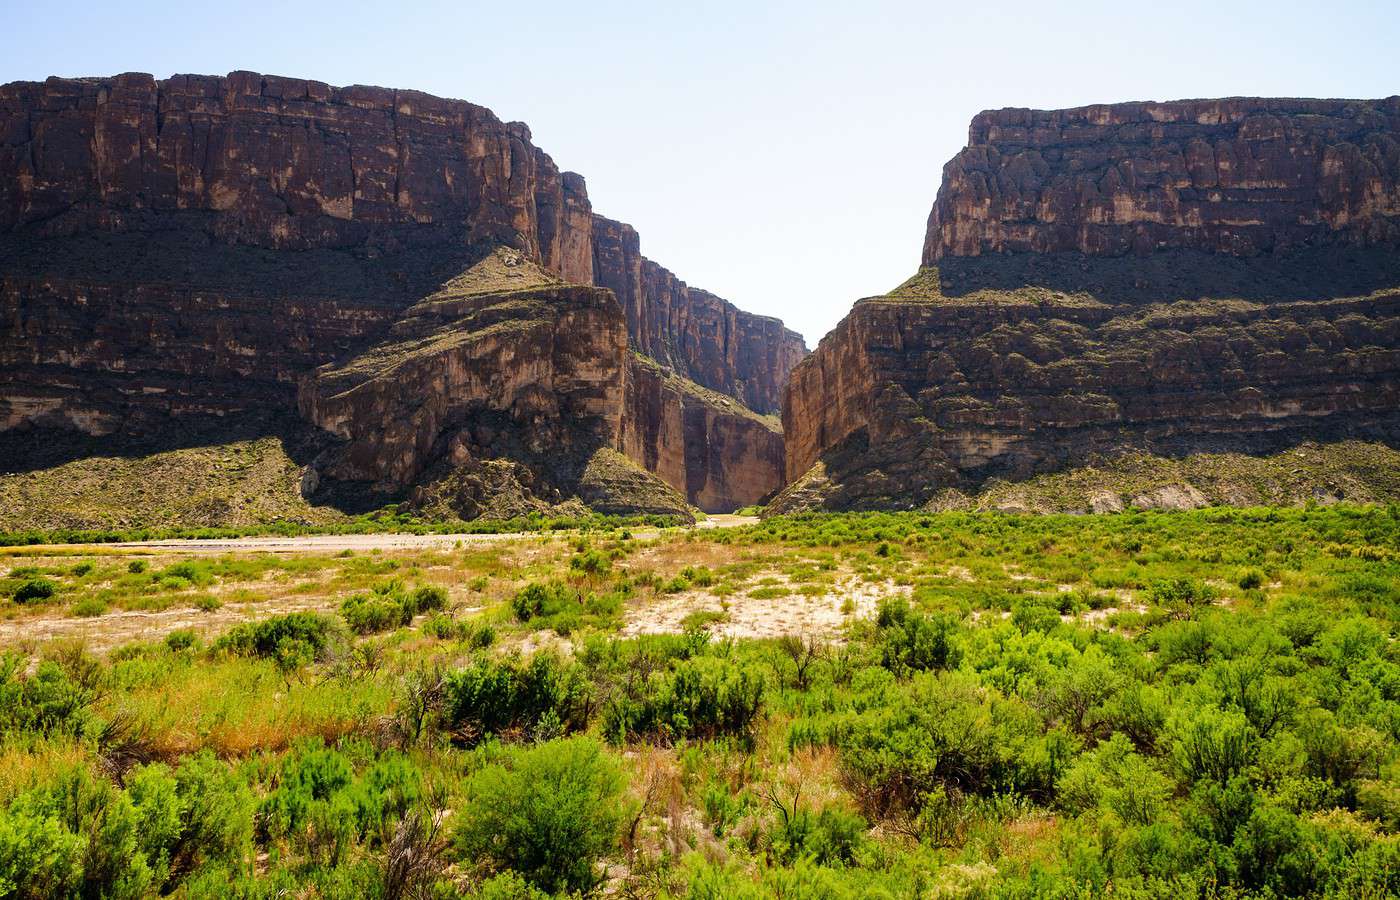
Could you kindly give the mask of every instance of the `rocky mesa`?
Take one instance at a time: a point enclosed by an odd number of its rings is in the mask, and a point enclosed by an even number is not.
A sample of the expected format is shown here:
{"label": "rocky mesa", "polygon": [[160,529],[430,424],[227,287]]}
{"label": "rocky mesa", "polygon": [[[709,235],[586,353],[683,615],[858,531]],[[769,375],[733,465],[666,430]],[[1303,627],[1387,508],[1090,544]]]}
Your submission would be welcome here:
{"label": "rocky mesa", "polygon": [[[773,427],[749,410],[775,412],[788,371],[806,351],[798,335],[684,283],[640,254],[635,230],[594,214],[582,175],[560,171],[522,123],[503,122],[483,106],[416,93],[235,72],[225,77],[128,75],[15,83],[0,87],[0,425],[10,447],[62,444],[64,435],[209,434],[208,423],[256,416],[316,424],[339,440],[319,455],[307,484],[347,480],[388,496],[470,457],[473,466],[533,445],[534,460],[568,458],[567,464],[514,474],[555,499],[581,495],[578,479],[601,451],[641,467],[640,480],[663,481],[692,502],[755,502],[782,485],[783,471],[772,465]],[[629,416],[683,414],[634,397],[633,350],[657,358],[670,378],[733,397],[733,407],[709,402],[735,469],[693,474],[685,466],[707,460],[710,429],[673,431]],[[693,445],[641,446],[642,434]],[[568,454],[540,450],[569,433]],[[684,461],[661,471],[645,463],[665,457]]]}
{"label": "rocky mesa", "polygon": [[[1387,499],[1341,473],[1282,495],[1259,474],[1291,448],[1360,440],[1394,461],[1400,435],[1400,98],[1370,101],[1247,99],[1120,104],[1059,111],[1004,110],[979,114],[970,128],[969,145],[948,164],[929,221],[920,273],[887,295],[863,300],[791,375],[783,410],[789,486],[773,509],[915,507],[968,504],[981,492],[1007,496],[1006,484],[1091,465],[1110,471],[1124,455],[1172,460],[1178,481],[1208,467],[1212,487],[1106,482],[1051,507],[1073,509],[1338,498]],[[1222,454],[1239,463],[1231,472],[1193,462]]]}

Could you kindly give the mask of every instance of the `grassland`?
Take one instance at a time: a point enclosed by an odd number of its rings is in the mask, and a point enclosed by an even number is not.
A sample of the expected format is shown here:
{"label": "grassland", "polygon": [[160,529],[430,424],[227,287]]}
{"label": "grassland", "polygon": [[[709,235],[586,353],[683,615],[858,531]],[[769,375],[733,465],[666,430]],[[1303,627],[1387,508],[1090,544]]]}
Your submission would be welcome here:
{"label": "grassland", "polygon": [[748,527],[709,530],[608,527],[376,552],[190,555],[173,548],[8,548],[0,568],[0,896],[617,897],[1386,897],[1400,892],[1400,507],[1333,507],[1041,516],[966,512],[779,516]]}

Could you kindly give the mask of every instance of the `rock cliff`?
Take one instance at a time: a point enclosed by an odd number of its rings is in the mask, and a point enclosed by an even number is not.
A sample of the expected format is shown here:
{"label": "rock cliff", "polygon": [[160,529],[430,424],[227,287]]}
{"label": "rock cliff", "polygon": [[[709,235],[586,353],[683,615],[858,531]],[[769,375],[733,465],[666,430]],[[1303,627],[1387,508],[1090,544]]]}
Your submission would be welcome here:
{"label": "rock cliff", "polygon": [[947,164],[929,222],[922,263],[931,266],[944,257],[1003,252],[1119,254],[1170,248],[1188,248],[1240,256],[1304,246],[1396,244],[1400,231],[1400,97],[1368,101],[1240,98],[1159,103],[1130,103],[1051,111],[1008,109],[980,113],[971,123],[968,146]]}
{"label": "rock cliff", "polygon": [[627,224],[595,216],[593,226],[593,273],[596,284],[612,289],[625,309],[634,347],[693,382],[741,399],[748,407],[765,414],[778,412],[788,372],[808,353],[803,339],[777,319],[744,313],[720,297],[687,285],[669,271],[640,254],[638,233]]}
{"label": "rock cliff", "polygon": [[949,164],[930,219],[921,272],[887,296],[864,299],[791,375],[783,412],[790,486],[774,508],[907,507],[941,503],[949,490],[974,493],[999,480],[1015,481],[1135,453],[1177,459],[1219,451],[1261,458],[1305,441],[1363,438],[1398,446],[1400,418],[1400,99],[1380,101],[1233,100],[1108,106],[1055,112],[1009,110],[977,116],[968,147]]}
{"label": "rock cliff", "polygon": [[[352,87],[237,71],[226,77],[129,75],[0,85],[0,429],[68,429],[91,435],[167,429],[180,422],[297,408],[347,441],[322,472],[400,491],[448,459],[510,445],[511,439],[457,441],[465,415],[497,416],[527,444],[581,429],[593,450],[629,447],[635,461],[675,451],[640,447],[635,435],[657,431],[635,422],[625,443],[622,416],[654,407],[628,402],[629,346],[656,352],[675,372],[771,411],[802,343],[775,320],[750,315],[670,277],[667,289],[612,297],[613,271],[598,272],[614,223],[594,215],[582,176],[560,171],[521,123],[504,123],[483,107],[411,91]],[[453,285],[500,252],[514,254],[545,280],[528,299],[511,295],[518,287],[495,283],[453,306]],[[755,482],[752,473],[712,472],[695,498],[743,496],[747,503],[781,486],[781,468],[759,488],[723,486]],[[771,457],[771,428],[735,424],[759,442],[753,458]],[[695,478],[672,471],[670,478],[682,492]],[[666,271],[634,254],[648,273]],[[691,447],[681,455],[701,459],[705,449]]]}

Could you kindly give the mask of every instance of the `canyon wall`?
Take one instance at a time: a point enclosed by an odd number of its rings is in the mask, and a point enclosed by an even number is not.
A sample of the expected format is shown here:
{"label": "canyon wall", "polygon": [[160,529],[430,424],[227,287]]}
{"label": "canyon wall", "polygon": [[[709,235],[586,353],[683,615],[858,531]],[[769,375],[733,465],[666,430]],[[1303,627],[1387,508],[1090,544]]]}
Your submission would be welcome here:
{"label": "canyon wall", "polygon": [[631,225],[596,216],[593,225],[593,272],[596,283],[612,290],[624,307],[633,344],[638,350],[698,384],[739,398],[749,407],[762,413],[777,413],[788,373],[807,353],[803,339],[777,319],[745,313],[719,297],[687,285],[668,270],[641,255],[639,237]]}
{"label": "canyon wall", "polygon": [[993,479],[1020,480],[1136,450],[1177,457],[1210,450],[1265,454],[1309,440],[1400,439],[1400,98],[1377,101],[1230,100],[1105,106],[1054,112],[1007,110],[977,116],[968,147],[950,162],[930,218],[921,272],[888,295],[863,300],[791,375],[783,406],[788,478],[796,481],[774,508],[905,508],[930,503],[948,489],[973,493]]}
{"label": "canyon wall", "polygon": [[971,123],[968,146],[944,167],[942,184],[929,219],[922,264],[931,265],[944,257],[1006,252],[1050,253],[1072,251],[1101,256],[1179,247],[1240,256],[1327,244],[1371,245],[1400,242],[1400,97],[1369,101],[1238,98],[1157,103],[1130,103],[1051,111],[1009,109],[980,113]]}
{"label": "canyon wall", "polygon": [[[478,263],[490,248],[506,248],[560,283],[614,287],[594,269],[611,223],[594,215],[582,176],[560,171],[522,123],[504,123],[483,107],[411,91],[353,86],[236,72],[226,77],[128,75],[0,85],[0,430],[50,426],[92,434],[159,430],[181,420],[270,411],[302,412],[344,437],[349,430],[304,386],[317,370],[363,359],[433,318],[420,305]],[[627,346],[655,349],[677,373],[772,410],[802,343],[773,320],[744,313],[723,300],[689,289],[666,273],[673,285],[662,292],[638,291],[619,301],[598,290],[609,324],[615,307],[625,341],[604,360],[619,391],[626,382]],[[396,424],[382,436],[383,462],[338,460],[333,469],[399,489],[451,443],[431,431],[430,407],[383,397],[354,409],[411,411],[423,420]],[[462,365],[476,365],[487,395],[520,378],[532,351],[506,342],[471,364],[458,359],[452,377],[429,366],[398,386],[399,391],[454,389]],[[622,445],[620,420],[597,429],[602,446]],[[585,295],[556,290],[562,321],[571,322],[570,302]],[[476,327],[472,316],[457,316],[431,333]],[[579,335],[578,365],[602,337]],[[629,409],[618,392],[609,415]],[[571,415],[568,403],[554,405],[560,422]],[[516,289],[500,283],[482,296]],[[665,271],[636,255],[649,273]]]}

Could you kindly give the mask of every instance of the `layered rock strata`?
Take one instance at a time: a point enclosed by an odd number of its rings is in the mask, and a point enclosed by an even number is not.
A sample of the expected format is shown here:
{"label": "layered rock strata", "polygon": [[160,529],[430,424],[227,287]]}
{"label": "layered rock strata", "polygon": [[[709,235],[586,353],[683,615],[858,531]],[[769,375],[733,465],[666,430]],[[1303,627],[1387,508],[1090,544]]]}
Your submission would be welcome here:
{"label": "layered rock strata", "polygon": [[[0,86],[0,429],[55,428],[94,434],[161,430],[178,421],[296,409],[350,441],[325,472],[399,491],[456,452],[450,433],[467,413],[499,415],[531,443],[579,430],[598,448],[622,448],[623,416],[655,406],[627,402],[629,346],[654,349],[674,372],[772,409],[802,343],[775,320],[749,315],[666,274],[666,289],[610,297],[612,274],[595,271],[615,224],[594,215],[582,176],[560,171],[521,123],[503,123],[484,107],[409,91],[352,87],[238,71],[226,77],[125,75],[101,79],[60,79]],[[508,285],[491,285],[480,308],[447,309],[453,285],[492,248],[507,250],[550,277],[548,286],[523,305]],[[352,368],[404,351],[443,350],[406,355],[393,382],[371,376],[353,392],[338,391]],[[700,477],[670,472],[678,489],[696,482],[696,499],[755,495],[756,487],[727,487],[728,472]],[[771,429],[735,426],[760,441],[755,457],[771,458]],[[658,430],[633,422],[630,450],[641,460],[649,454],[634,435]],[[781,486],[782,473],[768,468],[760,495]],[[470,441],[474,454],[512,441]],[[735,472],[736,484],[747,485],[757,477]],[[666,271],[635,254],[650,273]],[[681,453],[701,460],[703,447]]]}
{"label": "layered rock strata", "polygon": [[943,182],[930,215],[923,254],[924,266],[944,258],[1007,252],[1049,253],[1075,251],[1098,256],[1181,247],[1240,256],[1325,245],[1369,246],[1400,243],[1400,96],[1381,100],[1310,100],[1253,98],[1103,105],[1052,111],[1009,109],[980,113],[970,125],[968,146],[943,168]]}
{"label": "layered rock strata", "polygon": [[674,497],[709,511],[725,511],[760,500],[782,485],[784,472],[781,435],[774,421],[762,419],[737,401],[661,371],[658,364],[629,350],[625,317],[612,292],[564,282],[539,269],[515,251],[497,249],[404,313],[382,339],[353,356],[323,367],[301,384],[300,405],[303,416],[345,441],[318,468],[336,480],[365,482],[388,494],[464,467],[478,471],[483,460],[508,459],[520,464],[510,471],[523,495],[555,503],[577,494],[597,510],[627,509],[620,491],[652,497],[636,509],[649,512],[684,511],[666,507],[666,493],[628,476],[618,490],[600,475],[619,471],[614,454],[629,459],[674,491]]}
{"label": "layered rock strata", "polygon": [[1177,457],[1205,451],[1273,453],[1303,441],[1360,437],[1396,445],[1400,431],[1400,99],[1380,101],[1233,100],[1109,106],[1054,112],[1009,110],[977,116],[968,147],[949,164],[930,221],[921,273],[887,296],[863,300],[791,375],[784,405],[788,476],[795,481],[775,508],[911,507],[930,503],[948,489],[975,492],[991,479],[1017,480],[1132,451]]}

